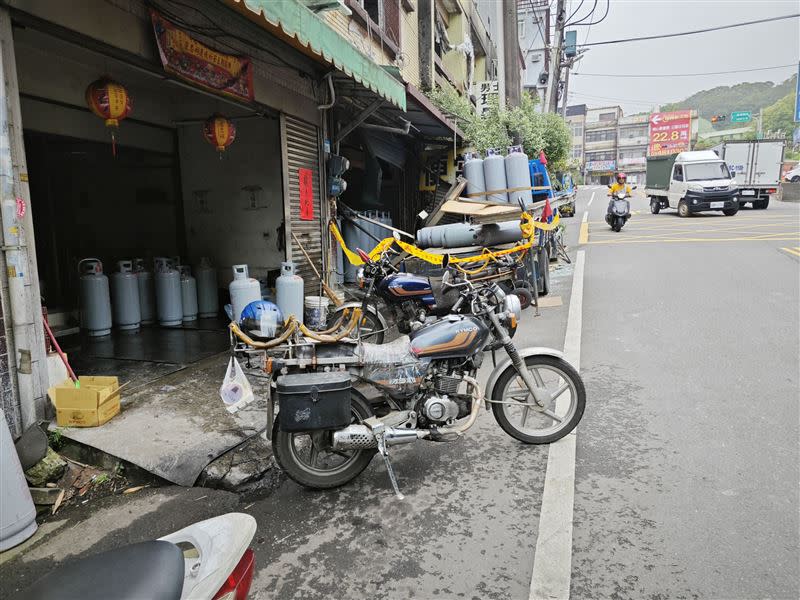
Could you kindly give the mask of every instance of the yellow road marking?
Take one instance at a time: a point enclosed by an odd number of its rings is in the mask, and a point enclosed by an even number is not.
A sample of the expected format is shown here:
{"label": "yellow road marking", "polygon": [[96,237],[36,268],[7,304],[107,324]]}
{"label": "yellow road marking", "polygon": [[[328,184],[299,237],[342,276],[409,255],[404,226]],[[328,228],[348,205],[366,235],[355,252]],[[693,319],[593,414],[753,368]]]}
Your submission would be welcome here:
{"label": "yellow road marking", "polygon": [[781,248],[781,250],[794,255],[800,257],[800,247],[794,248],[789,248],[783,247],[785,248]]}
{"label": "yellow road marking", "polygon": [[667,243],[692,242],[725,242],[748,241],[795,241],[800,240],[800,233],[796,234],[792,234],[787,237],[765,238],[760,236],[756,237],[713,238],[666,238],[637,240],[633,239],[609,240],[601,240],[586,242],[590,244],[626,244]]}
{"label": "yellow road marking", "polygon": [[586,222],[581,223],[578,244],[587,244],[589,237],[589,224],[590,223]]}

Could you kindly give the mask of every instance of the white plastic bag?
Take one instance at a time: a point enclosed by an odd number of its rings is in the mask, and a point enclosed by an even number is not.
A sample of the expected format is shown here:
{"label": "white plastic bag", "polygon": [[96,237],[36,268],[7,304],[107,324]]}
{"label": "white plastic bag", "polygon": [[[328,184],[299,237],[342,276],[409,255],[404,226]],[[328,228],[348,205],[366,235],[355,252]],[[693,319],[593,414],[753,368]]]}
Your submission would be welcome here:
{"label": "white plastic bag", "polygon": [[251,402],[254,398],[251,386],[237,360],[233,357],[231,357],[227,367],[226,374],[222,385],[220,388],[220,396],[228,412],[233,413]]}

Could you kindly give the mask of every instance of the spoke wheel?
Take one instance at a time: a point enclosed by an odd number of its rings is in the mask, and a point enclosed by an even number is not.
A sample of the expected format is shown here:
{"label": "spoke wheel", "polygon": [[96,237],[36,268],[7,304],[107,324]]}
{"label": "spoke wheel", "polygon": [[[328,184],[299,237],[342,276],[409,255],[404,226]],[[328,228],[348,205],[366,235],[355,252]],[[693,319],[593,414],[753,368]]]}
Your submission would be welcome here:
{"label": "spoke wheel", "polygon": [[571,365],[561,358],[539,355],[525,358],[525,363],[537,386],[547,399],[541,407],[528,406],[536,403],[524,382],[511,364],[501,376],[492,391],[491,399],[504,403],[493,403],[492,408],[496,421],[507,434],[525,443],[536,444],[550,443],[562,438],[575,428],[582,417],[585,407],[585,387],[579,375]]}
{"label": "spoke wheel", "polygon": [[[351,450],[334,450],[331,445],[333,431],[326,430],[311,432],[284,432],[279,429],[279,419],[276,419],[273,428],[272,446],[275,457],[279,465],[291,479],[304,486],[317,489],[326,489],[344,485],[360,474],[367,466],[375,453],[375,449]],[[373,414],[369,404],[357,391],[351,390],[351,423],[359,423]]]}

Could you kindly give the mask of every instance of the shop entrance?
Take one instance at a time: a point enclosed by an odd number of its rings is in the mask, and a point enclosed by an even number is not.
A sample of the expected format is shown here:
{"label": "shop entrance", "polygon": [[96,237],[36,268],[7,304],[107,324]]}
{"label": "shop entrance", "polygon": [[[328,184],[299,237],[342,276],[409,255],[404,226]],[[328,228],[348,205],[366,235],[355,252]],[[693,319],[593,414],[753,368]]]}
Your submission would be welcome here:
{"label": "shop entrance", "polygon": [[[78,374],[114,374],[137,385],[227,350],[229,343],[224,305],[230,303],[228,291],[233,265],[248,264],[250,276],[261,281],[265,296],[286,256],[280,126],[278,114],[231,103],[33,30],[17,28],[15,35],[25,144],[43,305],[61,344]],[[167,257],[190,268],[193,277],[203,257],[215,267],[218,308],[214,317],[189,319],[176,327],[142,326],[137,330],[121,331],[115,316],[111,335],[93,337],[80,327],[81,298],[78,265],[85,258],[99,258],[106,275],[111,277],[119,261],[141,258],[146,270],[153,273],[155,257]],[[133,100],[134,111],[118,128],[116,156],[112,153],[110,130],[87,107],[83,94],[89,83],[106,74],[124,85]],[[223,113],[237,128],[235,141],[222,153],[203,138],[203,122],[214,113]],[[110,301],[116,303],[112,285]]]}

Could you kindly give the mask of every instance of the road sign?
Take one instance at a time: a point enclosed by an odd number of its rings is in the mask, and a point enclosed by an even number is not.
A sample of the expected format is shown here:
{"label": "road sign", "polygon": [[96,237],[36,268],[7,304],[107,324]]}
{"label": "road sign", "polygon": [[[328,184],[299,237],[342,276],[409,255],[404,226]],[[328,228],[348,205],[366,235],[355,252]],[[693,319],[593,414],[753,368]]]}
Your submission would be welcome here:
{"label": "road sign", "polygon": [[746,123],[752,121],[752,113],[749,111],[736,111],[731,113],[731,122],[736,123]]}

